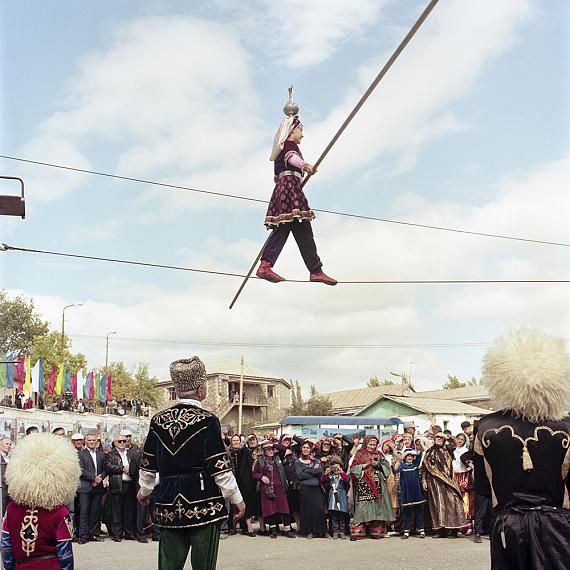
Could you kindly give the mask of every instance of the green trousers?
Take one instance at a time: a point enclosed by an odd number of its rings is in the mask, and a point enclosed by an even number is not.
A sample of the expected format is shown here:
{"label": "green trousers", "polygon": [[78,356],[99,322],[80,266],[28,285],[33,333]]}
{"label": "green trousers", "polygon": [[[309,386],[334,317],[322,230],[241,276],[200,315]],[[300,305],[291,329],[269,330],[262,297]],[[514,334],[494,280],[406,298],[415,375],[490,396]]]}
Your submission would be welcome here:
{"label": "green trousers", "polygon": [[197,527],[180,529],[160,528],[160,535],[158,565],[158,570],[183,570],[190,549],[191,547],[191,565],[193,570],[215,570],[217,560],[220,531],[220,523],[216,522]]}

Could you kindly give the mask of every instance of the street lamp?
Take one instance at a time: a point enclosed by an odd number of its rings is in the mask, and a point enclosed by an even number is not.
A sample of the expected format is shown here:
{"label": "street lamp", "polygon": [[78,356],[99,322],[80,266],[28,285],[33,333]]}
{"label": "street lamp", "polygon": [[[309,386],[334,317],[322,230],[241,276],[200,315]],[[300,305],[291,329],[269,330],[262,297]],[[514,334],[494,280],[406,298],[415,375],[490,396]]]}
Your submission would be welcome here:
{"label": "street lamp", "polygon": [[77,303],[75,304],[71,304],[64,307],[62,313],[62,319],[61,342],[61,364],[64,365],[64,359],[65,337],[65,310],[71,307],[78,307],[83,305],[83,303]]}
{"label": "street lamp", "polygon": [[109,336],[112,335],[117,334],[117,330],[112,332],[108,332],[106,336],[106,347],[105,366],[105,372],[108,373],[108,362],[109,342]]}

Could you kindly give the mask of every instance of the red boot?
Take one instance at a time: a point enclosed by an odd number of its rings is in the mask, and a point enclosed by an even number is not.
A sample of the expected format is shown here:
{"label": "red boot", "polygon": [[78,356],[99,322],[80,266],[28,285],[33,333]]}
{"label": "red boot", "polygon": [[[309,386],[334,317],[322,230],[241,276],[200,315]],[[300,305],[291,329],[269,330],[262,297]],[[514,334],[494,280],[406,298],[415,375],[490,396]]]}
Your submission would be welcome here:
{"label": "red boot", "polygon": [[256,273],[257,277],[262,279],[267,280],[273,283],[276,283],[287,280],[286,279],[277,274],[273,271],[269,262],[265,260],[262,260],[258,269]]}
{"label": "red boot", "polygon": [[336,280],[328,276],[321,270],[320,272],[310,274],[310,281],[313,282],[320,282],[331,286],[335,286],[338,282]]}

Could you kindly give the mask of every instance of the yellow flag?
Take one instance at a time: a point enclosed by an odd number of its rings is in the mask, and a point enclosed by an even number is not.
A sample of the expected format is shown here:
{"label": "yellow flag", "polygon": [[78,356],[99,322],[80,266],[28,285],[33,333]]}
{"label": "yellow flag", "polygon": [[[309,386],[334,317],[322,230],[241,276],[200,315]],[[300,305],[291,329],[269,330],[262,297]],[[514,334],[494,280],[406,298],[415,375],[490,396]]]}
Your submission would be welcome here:
{"label": "yellow flag", "polygon": [[55,388],[55,394],[58,395],[62,395],[63,393],[64,368],[64,365],[60,365],[58,369]]}
{"label": "yellow flag", "polygon": [[31,392],[31,359],[29,356],[25,358],[25,380],[23,388],[23,393],[29,395]]}

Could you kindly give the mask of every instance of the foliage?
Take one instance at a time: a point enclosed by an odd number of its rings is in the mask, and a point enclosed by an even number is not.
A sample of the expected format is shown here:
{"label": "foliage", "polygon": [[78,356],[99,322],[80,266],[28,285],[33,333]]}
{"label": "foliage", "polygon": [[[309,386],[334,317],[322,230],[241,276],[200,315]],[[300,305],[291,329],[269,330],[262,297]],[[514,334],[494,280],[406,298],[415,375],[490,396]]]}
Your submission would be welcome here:
{"label": "foliage", "polygon": [[332,402],[329,397],[315,392],[307,401],[305,405],[305,413],[302,415],[317,416],[330,416],[332,413]]}
{"label": "foliage", "polygon": [[[50,364],[57,364],[61,363],[61,334],[57,332],[53,331],[48,334],[35,337],[29,352],[33,366],[39,357],[43,357],[45,363],[44,368],[44,374],[47,380],[49,376],[51,368]],[[73,375],[79,370],[87,367],[87,358],[81,353],[74,353],[70,352],[71,344],[69,337],[65,336],[64,343],[64,361],[66,366],[70,368]]]}
{"label": "foliage", "polygon": [[149,365],[146,363],[140,363],[134,376],[135,388],[135,397],[154,408],[159,408],[162,404],[164,399],[162,390],[157,385],[158,380],[155,376],[151,377],[149,375]]}
{"label": "foliage", "polygon": [[139,364],[136,371],[128,370],[123,361],[114,362],[109,365],[109,372],[112,377],[112,386],[111,391],[112,399],[119,401],[126,397],[127,401],[136,397],[152,407],[157,408],[162,404],[162,393],[160,389],[157,385],[157,377],[149,377],[148,364]]}
{"label": "foliage", "polygon": [[381,381],[379,380],[377,376],[373,376],[368,380],[367,385],[367,387],[371,388],[376,387],[392,385],[395,385],[395,382],[389,379],[385,379]]}
{"label": "foliage", "polygon": [[467,385],[465,382],[461,382],[456,376],[448,374],[447,376],[448,380],[445,384],[442,385],[442,388],[447,390],[448,389],[454,389],[464,387]]}
{"label": "foliage", "polygon": [[299,382],[295,381],[292,386],[291,397],[291,407],[288,412],[290,416],[291,415],[297,416],[300,415],[304,415],[303,412],[304,404],[301,392],[301,388]]}
{"label": "foliage", "polygon": [[0,353],[12,352],[16,357],[27,355],[36,337],[47,335],[49,328],[48,323],[42,319],[40,315],[35,311],[33,301],[28,300],[21,296],[17,296],[12,299],[8,298],[6,290],[0,290]]}

